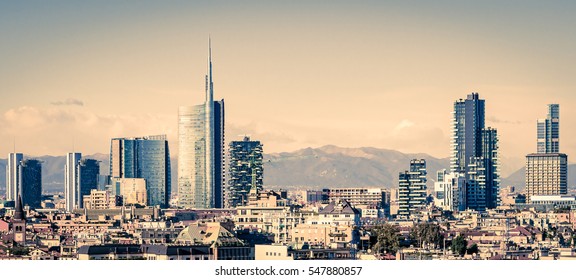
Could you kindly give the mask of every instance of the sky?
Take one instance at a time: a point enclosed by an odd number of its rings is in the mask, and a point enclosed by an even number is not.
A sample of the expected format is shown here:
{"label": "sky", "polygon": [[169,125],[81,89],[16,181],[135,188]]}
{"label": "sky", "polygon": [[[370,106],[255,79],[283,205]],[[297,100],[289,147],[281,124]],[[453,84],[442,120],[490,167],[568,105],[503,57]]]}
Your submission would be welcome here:
{"label": "sky", "polygon": [[499,130],[503,175],[522,167],[525,155],[536,151],[536,120],[546,116],[547,103],[560,103],[560,149],[570,157],[576,153],[576,116],[576,48],[576,2],[519,0],[501,1],[289,1],[4,1],[0,2],[0,155],[15,150],[32,156],[62,155],[73,150],[88,154],[109,152],[110,138],[167,134],[172,156],[177,155],[177,114],[179,106],[201,104],[204,100],[204,76],[207,72],[208,38],[212,40],[215,98],[225,100],[227,141],[238,140],[245,134],[263,142],[265,153],[284,152],[330,144],[345,147],[377,147],[411,153],[427,153],[436,157],[449,157],[453,102],[475,91],[486,101],[486,124]]}

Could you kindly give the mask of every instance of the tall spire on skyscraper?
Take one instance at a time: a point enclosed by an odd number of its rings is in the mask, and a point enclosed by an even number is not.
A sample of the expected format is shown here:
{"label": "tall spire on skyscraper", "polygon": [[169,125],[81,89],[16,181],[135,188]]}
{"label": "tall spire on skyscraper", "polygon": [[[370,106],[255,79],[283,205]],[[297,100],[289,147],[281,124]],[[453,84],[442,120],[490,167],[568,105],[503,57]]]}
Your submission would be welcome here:
{"label": "tall spire on skyscraper", "polygon": [[209,53],[208,68],[208,72],[206,76],[206,102],[209,103],[213,101],[213,85],[212,70],[211,51],[211,39],[209,36]]}

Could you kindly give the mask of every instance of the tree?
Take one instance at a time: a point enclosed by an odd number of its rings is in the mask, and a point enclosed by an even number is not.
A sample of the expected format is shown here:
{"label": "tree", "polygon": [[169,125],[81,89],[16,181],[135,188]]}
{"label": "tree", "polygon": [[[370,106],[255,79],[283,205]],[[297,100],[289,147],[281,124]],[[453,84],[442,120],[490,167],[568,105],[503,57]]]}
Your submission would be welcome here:
{"label": "tree", "polygon": [[399,247],[400,230],[399,230],[398,226],[390,224],[384,224],[383,226],[379,226],[372,229],[372,234],[377,237],[376,243],[372,246],[372,250],[379,253],[387,252],[388,253],[395,254]]}
{"label": "tree", "polygon": [[467,246],[467,240],[461,235],[459,235],[452,240],[451,248],[452,252],[453,252],[461,256],[462,256],[465,254]]}
{"label": "tree", "polygon": [[479,251],[477,244],[474,244],[470,246],[466,251],[466,253],[470,255],[475,254],[477,254]]}
{"label": "tree", "polygon": [[435,247],[439,247],[443,243],[444,237],[442,233],[443,229],[439,225],[430,223],[425,223],[421,224],[418,224],[411,228],[410,237],[413,243],[417,243],[418,246],[422,247],[423,243],[433,244]]}
{"label": "tree", "polygon": [[12,255],[19,256],[24,256],[29,254],[30,253],[30,249],[26,247],[18,246],[16,246],[12,248],[11,253]]}

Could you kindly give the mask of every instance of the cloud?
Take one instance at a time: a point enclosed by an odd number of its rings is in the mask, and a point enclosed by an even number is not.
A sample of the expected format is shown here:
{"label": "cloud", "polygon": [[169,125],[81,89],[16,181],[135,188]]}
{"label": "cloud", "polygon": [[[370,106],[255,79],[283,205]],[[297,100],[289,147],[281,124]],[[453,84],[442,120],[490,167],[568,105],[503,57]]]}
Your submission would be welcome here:
{"label": "cloud", "polygon": [[67,98],[66,100],[62,101],[57,101],[51,102],[52,105],[59,106],[82,106],[84,105],[83,101],[77,99],[71,98]]}
{"label": "cloud", "polygon": [[164,134],[168,136],[171,152],[177,152],[177,118],[171,115],[133,114],[104,114],[92,112],[83,108],[64,106],[42,108],[30,106],[9,109],[0,115],[0,145],[0,154],[7,153],[5,139],[16,138],[17,146],[21,152],[32,155],[61,154],[69,151],[73,144],[84,153],[108,152],[110,139],[114,137],[131,137]]}
{"label": "cloud", "polygon": [[521,124],[524,122],[517,120],[505,120],[501,119],[491,116],[486,118],[488,119],[487,120],[493,123],[498,124]]}

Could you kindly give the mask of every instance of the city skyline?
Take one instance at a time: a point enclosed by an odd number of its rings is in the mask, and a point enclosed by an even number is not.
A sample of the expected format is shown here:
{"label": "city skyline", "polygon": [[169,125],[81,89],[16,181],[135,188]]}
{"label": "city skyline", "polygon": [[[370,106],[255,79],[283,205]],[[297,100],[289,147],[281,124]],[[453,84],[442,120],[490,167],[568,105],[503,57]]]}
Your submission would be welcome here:
{"label": "city skyline", "polygon": [[[520,8],[511,4],[500,4],[501,12],[480,18],[470,11],[487,9],[491,4],[440,3],[436,6],[424,3],[418,11],[404,4],[363,2],[355,5],[335,1],[327,10],[320,4],[248,3],[234,16],[235,3],[227,5],[180,3],[171,7],[159,7],[156,3],[145,2],[132,13],[129,6],[83,3],[45,8],[51,11],[38,18],[31,4],[2,3],[0,33],[10,40],[0,48],[0,56],[5,62],[0,69],[0,88],[3,98],[0,110],[1,140],[0,153],[10,153],[15,137],[17,150],[34,156],[64,154],[74,146],[85,154],[106,153],[109,138],[167,134],[174,155],[177,151],[177,110],[180,105],[201,103],[206,59],[205,42],[210,32],[214,42],[218,95],[227,100],[227,142],[241,139],[241,135],[248,134],[266,144],[267,152],[273,153],[332,144],[345,147],[371,146],[413,153],[423,152],[441,158],[450,157],[450,113],[453,100],[471,92],[478,92],[489,102],[486,126],[498,126],[503,166],[515,170],[522,167],[525,154],[534,150],[534,126],[542,104],[562,104],[564,127],[576,126],[576,111],[571,109],[575,84],[571,80],[575,40],[566,34],[575,23],[568,12],[572,4],[541,7],[535,2],[524,2]],[[576,149],[576,137],[567,129],[562,135],[563,152],[570,154]],[[126,100],[136,100],[135,106],[125,107]],[[509,106],[521,100],[523,107]],[[30,32],[35,27],[47,33]]]}

